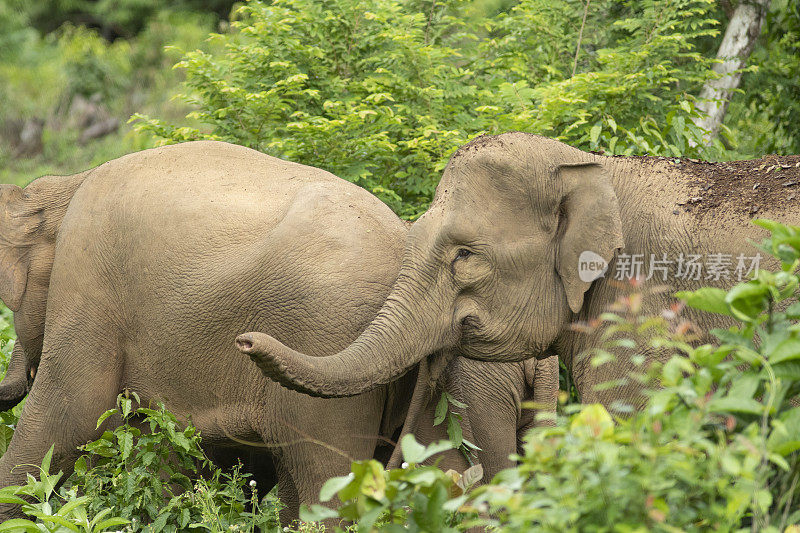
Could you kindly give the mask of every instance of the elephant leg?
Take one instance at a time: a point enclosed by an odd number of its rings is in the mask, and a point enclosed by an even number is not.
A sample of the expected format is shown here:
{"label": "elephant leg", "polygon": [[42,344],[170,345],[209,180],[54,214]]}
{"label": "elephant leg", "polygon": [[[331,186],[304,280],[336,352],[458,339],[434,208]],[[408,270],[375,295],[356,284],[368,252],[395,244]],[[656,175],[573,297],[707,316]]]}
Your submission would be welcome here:
{"label": "elephant leg", "polygon": [[[345,475],[350,472],[351,457],[345,454],[354,452],[354,447],[346,444],[338,444],[345,449],[340,452],[312,443],[298,443],[285,448],[275,462],[278,475],[278,496],[284,506],[280,513],[281,525],[286,526],[299,519],[300,505],[320,504],[319,495],[323,484],[332,477]],[[364,447],[362,442],[358,442],[355,448],[365,448],[354,455],[355,459],[363,460],[372,457],[374,445],[370,448]],[[329,531],[339,524],[337,519],[323,521]],[[346,443],[345,437],[338,442]]]}
{"label": "elephant leg", "polygon": [[21,343],[17,342],[14,346],[8,368],[0,386],[0,411],[6,411],[11,409],[17,405],[25,396],[28,392],[29,388],[29,384],[28,363]]}
{"label": "elephant leg", "polygon": [[[76,447],[99,437],[101,430],[96,429],[96,422],[102,413],[114,407],[120,381],[120,365],[113,355],[114,347],[108,345],[108,335],[84,335],[82,331],[73,331],[71,335],[53,337],[66,340],[44,356],[36,379],[23,409],[20,420],[8,449],[0,460],[0,486],[25,484],[27,472],[38,476],[38,467],[50,447],[54,448],[50,472],[64,471],[63,480],[69,476],[80,453]],[[4,504],[0,509],[0,519],[18,515],[20,509]],[[76,354],[81,354],[81,363],[77,359]]]}
{"label": "elephant leg", "polygon": [[295,479],[291,468],[280,458],[276,463],[276,468],[278,483],[278,498],[283,506],[280,510],[279,517],[281,525],[286,526],[299,519],[300,502],[300,498]]}
{"label": "elephant leg", "polygon": [[491,424],[488,419],[477,424],[473,423],[475,438],[481,449],[478,453],[479,462],[483,465],[483,476],[482,483],[489,483],[497,473],[504,469],[513,467],[515,463],[510,459],[511,455],[517,453],[517,424],[515,420],[502,417],[497,417]]}

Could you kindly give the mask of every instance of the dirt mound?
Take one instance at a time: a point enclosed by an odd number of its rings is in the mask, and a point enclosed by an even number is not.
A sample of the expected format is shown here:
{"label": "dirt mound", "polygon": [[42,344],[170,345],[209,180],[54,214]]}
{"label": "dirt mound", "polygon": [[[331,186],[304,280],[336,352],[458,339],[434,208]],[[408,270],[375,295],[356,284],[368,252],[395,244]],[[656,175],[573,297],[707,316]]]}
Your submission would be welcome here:
{"label": "dirt mound", "polygon": [[451,159],[454,160],[465,155],[466,154],[473,151],[477,151],[493,145],[502,146],[501,135],[493,135],[483,134],[471,140],[466,144],[459,147],[453,155]]}
{"label": "dirt mound", "polygon": [[642,159],[670,164],[689,176],[694,195],[677,203],[686,211],[701,216],[722,206],[732,207],[754,218],[764,208],[778,208],[788,205],[797,205],[800,200],[800,155],[784,156],[768,155],[759,159],[724,162],[707,162],[685,158],[661,158],[647,157]]}

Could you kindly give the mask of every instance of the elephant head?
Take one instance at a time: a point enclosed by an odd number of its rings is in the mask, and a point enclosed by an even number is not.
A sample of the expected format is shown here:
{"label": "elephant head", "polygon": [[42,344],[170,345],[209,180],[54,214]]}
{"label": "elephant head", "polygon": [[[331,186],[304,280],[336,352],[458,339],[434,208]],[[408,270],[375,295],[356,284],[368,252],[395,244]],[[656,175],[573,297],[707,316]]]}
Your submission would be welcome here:
{"label": "elephant head", "polygon": [[514,362],[545,354],[564,327],[583,306],[584,295],[594,280],[579,270],[579,258],[586,252],[607,264],[623,243],[618,201],[609,177],[592,155],[549,139],[520,132],[493,136],[481,136],[458,150],[449,161],[429,210],[411,227],[401,269],[393,289],[377,316],[350,346],[329,357],[312,357],[299,353],[264,333],[249,333],[236,338],[239,349],[250,356],[266,375],[292,389],[319,396],[342,396],[358,394],[395,379],[433,352],[452,349],[469,358],[486,361]]}
{"label": "elephant head", "polygon": [[0,298],[14,313],[15,327],[18,337],[7,372],[0,386],[0,410],[7,410],[20,402],[30,388],[40,359],[44,329],[46,305],[57,234],[71,199],[86,176],[86,172],[70,176],[47,176],[37,179],[23,189],[14,185],[0,184]]}

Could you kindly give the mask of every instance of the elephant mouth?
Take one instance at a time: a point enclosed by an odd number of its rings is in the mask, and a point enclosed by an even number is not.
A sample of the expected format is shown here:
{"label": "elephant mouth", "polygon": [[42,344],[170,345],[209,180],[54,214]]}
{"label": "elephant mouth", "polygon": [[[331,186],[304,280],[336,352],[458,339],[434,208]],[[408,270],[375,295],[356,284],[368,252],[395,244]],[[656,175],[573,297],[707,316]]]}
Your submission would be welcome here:
{"label": "elephant mouth", "polygon": [[510,334],[506,327],[494,332],[478,317],[470,314],[461,321],[461,334],[459,344],[459,351],[461,355],[471,359],[487,361],[514,362],[522,361],[536,355],[535,351],[515,347],[509,340]]}
{"label": "elephant mouth", "polygon": [[461,321],[461,333],[459,343],[459,354],[473,360],[505,362],[519,362],[527,360],[533,357],[540,357],[547,352],[547,346],[532,345],[527,341],[525,335],[521,335],[505,322],[496,324],[486,322],[476,315],[469,315]]}

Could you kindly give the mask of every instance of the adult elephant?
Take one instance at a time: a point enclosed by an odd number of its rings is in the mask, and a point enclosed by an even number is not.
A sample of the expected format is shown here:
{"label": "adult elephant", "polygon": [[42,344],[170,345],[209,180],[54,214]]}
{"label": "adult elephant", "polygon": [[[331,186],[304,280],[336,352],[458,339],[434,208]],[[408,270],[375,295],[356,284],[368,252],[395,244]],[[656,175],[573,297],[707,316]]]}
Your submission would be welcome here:
{"label": "adult elephant", "polygon": [[[351,460],[372,457],[379,439],[421,428],[423,441],[446,437],[443,426],[431,427],[432,383],[453,384],[441,376],[452,354],[443,351],[393,383],[353,398],[319,399],[289,391],[264,378],[254,365],[240,356],[228,340],[245,329],[263,329],[299,349],[321,356],[347,346],[377,313],[398,274],[407,228],[386,206],[364,190],[321,170],[275,159],[245,148],[216,142],[196,142],[139,152],[73,176],[40,178],[24,189],[0,185],[0,297],[14,312],[18,337],[9,372],[0,387],[2,408],[12,407],[31,389],[12,442],[0,462],[0,486],[24,482],[26,472],[55,444],[54,467],[71,472],[78,446],[98,436],[113,420],[97,431],[95,422],[123,390],[135,391],[144,402],[162,401],[175,414],[193,420],[216,458],[232,459],[242,442],[263,441],[269,465],[257,456],[260,479],[279,484],[284,523],[297,517],[299,502],[316,502],[321,484],[330,476],[346,474]],[[498,407],[510,412],[493,418],[506,420],[523,415],[519,408],[525,384],[523,375],[511,366],[506,380],[495,380],[489,387],[509,387],[494,391]],[[507,461],[508,447],[499,439],[481,444],[483,457]],[[445,456],[444,466],[459,468],[464,460],[456,451]],[[509,440],[516,440],[516,428],[509,426]],[[472,379],[482,379],[476,373],[462,373]],[[6,506],[1,516],[15,512]]]}
{"label": "adult elephant", "polygon": [[[679,290],[716,282],[704,273],[696,280],[675,271],[681,262],[695,255],[732,261],[731,274],[739,256],[754,256],[756,251],[747,239],[760,239],[766,233],[750,223],[751,210],[736,202],[757,187],[743,180],[719,183],[687,173],[669,159],[608,157],[589,154],[554,140],[521,132],[479,137],[457,151],[447,165],[430,209],[411,227],[399,276],[380,312],[355,341],[339,353],[323,358],[312,358],[264,333],[249,333],[236,338],[239,349],[255,360],[265,374],[286,386],[309,394],[334,397],[360,393],[396,379],[428,354],[452,348],[472,359],[490,361],[516,361],[556,353],[566,361],[582,400],[612,405],[616,399],[638,404],[640,387],[634,379],[614,389],[596,390],[594,385],[625,376],[637,366],[625,354],[613,363],[595,366],[582,354],[599,343],[599,333],[585,334],[569,325],[598,316],[622,293],[610,274],[623,274],[633,259],[674,261],[667,281],[657,273],[654,281]],[[779,182],[759,184],[759,216],[796,224],[800,221],[797,200],[785,199]],[[657,312],[668,306],[669,292],[650,298],[643,312]],[[699,326],[707,332],[714,319],[700,315]],[[699,199],[716,193],[713,203]],[[718,284],[732,283],[721,275]],[[607,266],[609,275],[602,277],[603,266]],[[711,190],[716,184],[725,194]]]}

